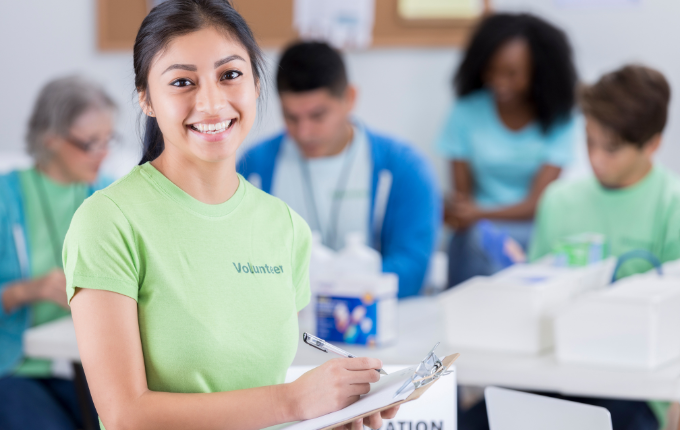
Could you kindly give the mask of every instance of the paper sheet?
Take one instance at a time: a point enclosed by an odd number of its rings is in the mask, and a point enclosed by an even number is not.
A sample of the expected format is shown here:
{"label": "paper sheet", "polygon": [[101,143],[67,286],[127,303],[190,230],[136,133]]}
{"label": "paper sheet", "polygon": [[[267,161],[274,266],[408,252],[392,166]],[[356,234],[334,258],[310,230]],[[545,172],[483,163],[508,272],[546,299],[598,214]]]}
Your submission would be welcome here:
{"label": "paper sheet", "polygon": [[366,48],[371,44],[375,10],[375,0],[295,0],[294,7],[294,25],[303,40],[323,40],[337,48]]}
{"label": "paper sheet", "polygon": [[482,0],[399,0],[398,7],[400,16],[407,19],[451,19],[474,18],[480,15],[483,9],[483,4]]}
{"label": "paper sheet", "polygon": [[278,428],[284,428],[287,430],[315,430],[326,427],[383,407],[405,399],[414,391],[413,383],[395,398],[395,393],[403,384],[415,371],[417,366],[412,366],[382,377],[379,381],[371,385],[371,389],[368,394],[361,396],[360,400],[344,409],[313,419],[296,423]]}

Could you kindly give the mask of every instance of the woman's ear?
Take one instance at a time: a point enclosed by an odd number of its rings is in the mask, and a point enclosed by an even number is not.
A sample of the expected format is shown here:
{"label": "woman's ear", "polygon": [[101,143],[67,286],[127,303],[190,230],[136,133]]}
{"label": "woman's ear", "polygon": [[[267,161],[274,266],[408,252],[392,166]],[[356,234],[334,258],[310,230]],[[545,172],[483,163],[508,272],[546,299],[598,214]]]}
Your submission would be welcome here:
{"label": "woman's ear", "polygon": [[143,91],[138,91],[138,102],[141,108],[145,115],[152,117],[156,116],[155,115],[148,96],[148,92],[145,90],[141,90]]}
{"label": "woman's ear", "polygon": [[43,144],[44,148],[48,151],[54,151],[57,146],[59,145],[60,141],[59,137],[52,133],[50,133],[43,136]]}

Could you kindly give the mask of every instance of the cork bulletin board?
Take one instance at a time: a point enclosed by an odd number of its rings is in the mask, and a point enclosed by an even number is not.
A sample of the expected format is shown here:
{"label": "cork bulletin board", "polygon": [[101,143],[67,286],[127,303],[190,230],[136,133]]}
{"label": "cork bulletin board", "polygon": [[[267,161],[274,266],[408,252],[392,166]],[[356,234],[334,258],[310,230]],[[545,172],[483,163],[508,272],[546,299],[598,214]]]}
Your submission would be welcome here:
{"label": "cork bulletin board", "polygon": [[[398,13],[398,0],[375,0],[375,21],[372,47],[394,47],[463,46],[480,17],[459,19],[405,19]],[[98,48],[102,51],[131,50],[138,29],[149,8],[149,0],[97,0],[97,16]],[[279,48],[296,39],[297,34],[293,27],[293,0],[231,0],[235,7],[249,23],[262,47],[269,48]],[[483,14],[490,10],[490,0],[484,0]]]}

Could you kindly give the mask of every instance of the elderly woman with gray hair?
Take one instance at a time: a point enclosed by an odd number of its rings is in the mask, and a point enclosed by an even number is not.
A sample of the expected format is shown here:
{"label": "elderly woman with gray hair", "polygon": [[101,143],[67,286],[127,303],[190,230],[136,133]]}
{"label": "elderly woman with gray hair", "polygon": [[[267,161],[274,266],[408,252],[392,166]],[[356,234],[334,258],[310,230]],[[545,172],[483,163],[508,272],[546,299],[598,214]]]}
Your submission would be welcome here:
{"label": "elderly woman with gray hair", "polygon": [[[29,121],[27,137],[28,151],[34,160],[34,166],[28,170],[14,171],[0,177],[0,426],[3,430],[22,429],[72,429],[90,427],[83,421],[74,383],[70,380],[55,377],[55,366],[51,361],[25,358],[22,353],[22,335],[26,329],[69,315],[61,255],[62,245],[73,215],[82,202],[96,190],[106,185],[98,177],[100,167],[112,141],[115,105],[111,98],[98,86],[80,77],[66,77],[49,82],[40,92]],[[93,408],[90,415],[97,418]]]}

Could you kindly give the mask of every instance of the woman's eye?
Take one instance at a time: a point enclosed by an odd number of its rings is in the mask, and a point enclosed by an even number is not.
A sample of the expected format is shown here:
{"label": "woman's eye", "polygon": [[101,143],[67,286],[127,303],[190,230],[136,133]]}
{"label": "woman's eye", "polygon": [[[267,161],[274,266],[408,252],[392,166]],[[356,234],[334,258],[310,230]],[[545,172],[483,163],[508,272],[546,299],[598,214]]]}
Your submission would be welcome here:
{"label": "woman's eye", "polygon": [[184,87],[190,85],[191,85],[191,81],[190,81],[187,79],[177,79],[170,84],[177,87]]}
{"label": "woman's eye", "polygon": [[222,76],[222,79],[225,80],[232,80],[238,78],[238,77],[243,75],[241,72],[233,70],[225,72]]}

